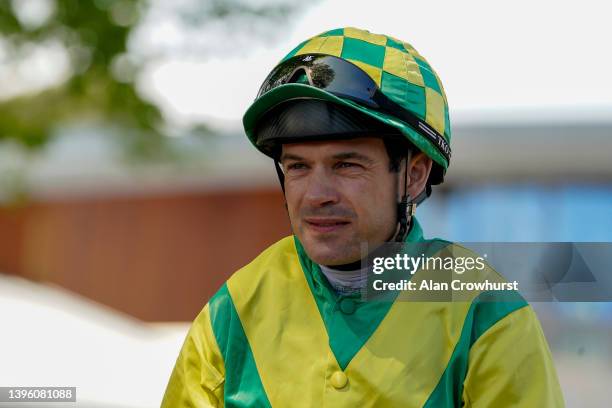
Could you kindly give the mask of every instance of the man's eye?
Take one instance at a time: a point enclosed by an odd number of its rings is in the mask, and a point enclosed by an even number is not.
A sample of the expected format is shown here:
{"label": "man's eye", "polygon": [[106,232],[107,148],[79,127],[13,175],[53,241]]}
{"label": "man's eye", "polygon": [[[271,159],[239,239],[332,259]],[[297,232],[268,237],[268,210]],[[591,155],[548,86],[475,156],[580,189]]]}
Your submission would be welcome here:
{"label": "man's eye", "polygon": [[301,170],[306,168],[306,165],[303,163],[291,163],[293,164],[289,164],[287,167],[288,170]]}
{"label": "man's eye", "polygon": [[360,165],[356,163],[348,162],[341,162],[336,165],[337,168],[350,168],[359,167]]}

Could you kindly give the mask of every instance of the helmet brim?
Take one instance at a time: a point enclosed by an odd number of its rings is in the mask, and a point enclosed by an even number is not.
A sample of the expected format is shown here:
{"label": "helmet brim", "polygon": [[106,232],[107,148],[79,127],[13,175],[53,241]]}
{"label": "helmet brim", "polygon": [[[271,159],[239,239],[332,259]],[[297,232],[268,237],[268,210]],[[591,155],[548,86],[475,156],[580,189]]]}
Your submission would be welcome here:
{"label": "helmet brim", "polygon": [[268,155],[268,153],[260,148],[257,143],[255,132],[257,124],[262,117],[270,110],[282,103],[289,100],[306,99],[317,99],[334,103],[354,109],[398,130],[411,142],[441,167],[440,174],[432,180],[432,184],[439,184],[442,180],[448,163],[439,151],[420,133],[404,122],[390,115],[358,104],[352,101],[341,98],[324,90],[308,85],[296,83],[291,83],[277,87],[266,93],[252,103],[243,116],[243,125],[247,136],[253,145],[261,152]]}

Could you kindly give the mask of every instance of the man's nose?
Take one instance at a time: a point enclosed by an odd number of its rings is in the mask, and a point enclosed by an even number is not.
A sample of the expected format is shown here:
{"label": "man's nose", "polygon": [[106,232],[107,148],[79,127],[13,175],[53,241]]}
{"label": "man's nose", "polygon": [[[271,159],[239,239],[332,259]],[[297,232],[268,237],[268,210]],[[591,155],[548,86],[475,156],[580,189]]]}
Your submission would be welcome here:
{"label": "man's nose", "polygon": [[323,168],[319,168],[315,167],[311,173],[307,183],[305,195],[304,197],[308,204],[312,206],[325,206],[335,204],[339,201],[339,195],[332,174],[331,174]]}

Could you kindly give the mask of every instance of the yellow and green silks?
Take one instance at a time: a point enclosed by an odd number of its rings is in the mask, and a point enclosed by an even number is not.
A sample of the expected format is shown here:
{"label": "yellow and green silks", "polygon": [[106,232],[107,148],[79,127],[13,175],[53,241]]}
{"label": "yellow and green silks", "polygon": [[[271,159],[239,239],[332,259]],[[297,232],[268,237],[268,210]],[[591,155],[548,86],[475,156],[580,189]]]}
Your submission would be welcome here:
{"label": "yellow and green silks", "polygon": [[[404,295],[388,301],[368,302],[351,297],[352,306],[346,308],[346,298],[335,294],[314,263],[310,261],[298,240],[288,237],[271,246],[251,263],[234,274],[209,302],[194,322],[179,356],[161,407],[437,407],[471,406],[475,407],[508,406],[562,407],[563,400],[549,350],[537,319],[531,307],[515,292],[487,292],[476,294],[469,301],[439,302],[412,301]],[[420,227],[416,222],[407,239],[412,242],[423,241]],[[338,389],[334,377],[340,372],[347,380],[346,385]],[[430,242],[445,247],[452,244],[436,240]],[[466,252],[462,247],[452,247],[454,253]],[[412,279],[426,279],[419,271]]]}

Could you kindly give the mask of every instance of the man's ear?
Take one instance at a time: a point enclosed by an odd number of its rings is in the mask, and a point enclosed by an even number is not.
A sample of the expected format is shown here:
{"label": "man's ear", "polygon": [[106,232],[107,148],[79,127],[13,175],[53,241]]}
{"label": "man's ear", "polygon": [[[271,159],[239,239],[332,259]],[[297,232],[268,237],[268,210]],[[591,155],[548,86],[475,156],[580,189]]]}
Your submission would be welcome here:
{"label": "man's ear", "polygon": [[422,152],[419,152],[411,158],[408,170],[409,183],[408,188],[408,192],[411,198],[415,198],[424,190],[431,171],[433,162],[429,157]]}

